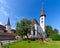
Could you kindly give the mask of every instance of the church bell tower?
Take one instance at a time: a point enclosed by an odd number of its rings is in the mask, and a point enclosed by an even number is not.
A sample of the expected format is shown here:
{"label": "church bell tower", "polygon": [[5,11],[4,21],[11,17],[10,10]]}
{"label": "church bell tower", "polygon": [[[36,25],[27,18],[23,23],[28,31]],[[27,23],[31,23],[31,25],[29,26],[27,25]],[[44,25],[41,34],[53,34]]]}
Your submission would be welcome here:
{"label": "church bell tower", "polygon": [[6,25],[6,29],[8,33],[11,33],[11,28],[10,21],[10,17],[8,17],[8,21]]}
{"label": "church bell tower", "polygon": [[41,32],[45,32],[45,27],[46,15],[44,11],[44,7],[43,5],[42,10],[40,16],[40,22]]}

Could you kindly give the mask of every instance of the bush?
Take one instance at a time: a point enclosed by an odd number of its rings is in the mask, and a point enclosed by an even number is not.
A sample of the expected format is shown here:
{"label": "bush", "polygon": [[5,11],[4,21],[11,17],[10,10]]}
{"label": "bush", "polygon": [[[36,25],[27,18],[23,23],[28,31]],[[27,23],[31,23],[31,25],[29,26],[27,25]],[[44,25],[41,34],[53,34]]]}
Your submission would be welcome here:
{"label": "bush", "polygon": [[35,38],[32,38],[29,40],[34,41],[35,41]]}
{"label": "bush", "polygon": [[32,41],[28,40],[28,44],[29,43]]}
{"label": "bush", "polygon": [[57,34],[52,36],[52,40],[56,41],[60,41],[60,35]]}

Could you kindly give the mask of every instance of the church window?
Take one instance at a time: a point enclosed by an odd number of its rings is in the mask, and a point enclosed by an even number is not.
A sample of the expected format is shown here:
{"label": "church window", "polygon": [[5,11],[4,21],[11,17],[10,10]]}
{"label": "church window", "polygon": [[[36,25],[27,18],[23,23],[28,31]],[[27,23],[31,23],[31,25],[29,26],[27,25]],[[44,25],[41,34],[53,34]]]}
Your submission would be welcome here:
{"label": "church window", "polygon": [[43,21],[40,22],[43,23]]}
{"label": "church window", "polygon": [[43,20],[43,18],[40,19]]}
{"label": "church window", "polygon": [[37,28],[37,33],[38,31],[38,26]]}
{"label": "church window", "polygon": [[33,35],[35,35],[35,27],[33,27]]}

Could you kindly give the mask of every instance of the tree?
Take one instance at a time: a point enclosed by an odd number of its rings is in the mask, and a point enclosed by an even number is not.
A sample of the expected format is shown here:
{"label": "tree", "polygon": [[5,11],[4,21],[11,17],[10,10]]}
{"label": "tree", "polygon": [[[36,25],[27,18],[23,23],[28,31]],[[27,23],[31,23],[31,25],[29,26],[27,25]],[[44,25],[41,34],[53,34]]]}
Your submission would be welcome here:
{"label": "tree", "polygon": [[56,41],[60,41],[60,34],[55,34],[52,36],[52,40]]}
{"label": "tree", "polygon": [[53,32],[53,30],[51,26],[46,26],[46,31],[47,37],[51,37]]}
{"label": "tree", "polygon": [[54,29],[53,32],[53,34],[58,34],[59,31],[56,29]]}
{"label": "tree", "polygon": [[17,22],[16,27],[16,33],[21,36],[26,35],[28,39],[27,33],[30,33],[31,29],[31,21],[27,19],[23,19],[19,22]]}
{"label": "tree", "polygon": [[46,31],[47,37],[51,37],[58,34],[59,31],[56,29],[52,30],[54,29],[50,26],[46,26]]}
{"label": "tree", "polygon": [[24,33],[20,27],[21,27],[20,22],[17,22],[16,27],[16,34],[22,37],[24,34]]}
{"label": "tree", "polygon": [[54,29],[53,32],[53,34],[51,38],[53,39],[51,40],[60,40],[60,35],[57,33],[60,32],[56,29]]}

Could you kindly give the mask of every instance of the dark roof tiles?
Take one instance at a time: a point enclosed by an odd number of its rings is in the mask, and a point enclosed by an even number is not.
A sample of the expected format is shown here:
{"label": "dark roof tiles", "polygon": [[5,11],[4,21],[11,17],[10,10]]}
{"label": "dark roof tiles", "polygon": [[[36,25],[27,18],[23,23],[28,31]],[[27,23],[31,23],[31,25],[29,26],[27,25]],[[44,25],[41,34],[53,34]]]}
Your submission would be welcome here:
{"label": "dark roof tiles", "polygon": [[36,19],[32,19],[32,23],[35,24],[39,25],[39,24]]}
{"label": "dark roof tiles", "polygon": [[44,5],[42,8],[42,10],[40,16],[41,17],[42,16],[46,16],[44,9]]}
{"label": "dark roof tiles", "polygon": [[0,30],[5,30],[7,28],[5,26],[1,25],[0,26]]}

